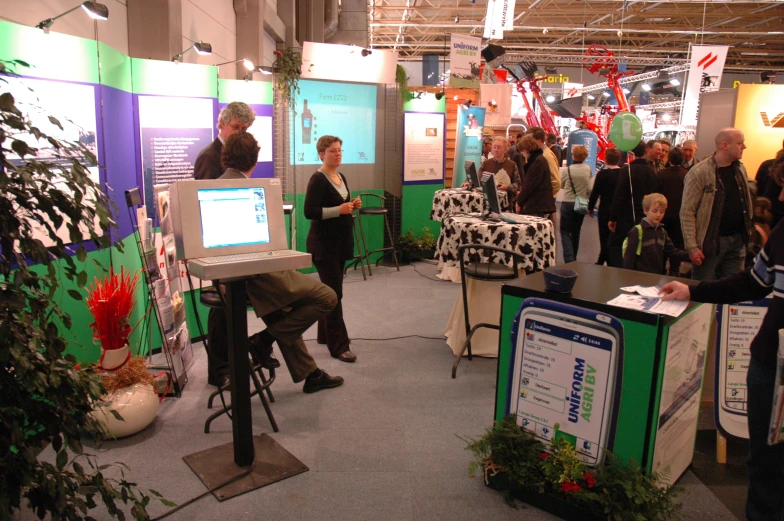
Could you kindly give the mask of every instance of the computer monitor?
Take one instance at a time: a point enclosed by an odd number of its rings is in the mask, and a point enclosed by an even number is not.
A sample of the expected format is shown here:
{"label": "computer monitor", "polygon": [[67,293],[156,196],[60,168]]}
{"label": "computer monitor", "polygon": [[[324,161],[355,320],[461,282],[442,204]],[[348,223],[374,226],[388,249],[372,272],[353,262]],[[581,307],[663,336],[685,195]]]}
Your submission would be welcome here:
{"label": "computer monitor", "polygon": [[465,166],[466,178],[470,183],[472,188],[480,188],[480,182],[479,177],[477,173],[476,166],[474,161],[465,161]]}
{"label": "computer monitor", "polygon": [[497,186],[494,173],[483,173],[481,180],[481,185],[484,196],[484,203],[486,210],[492,214],[501,215],[500,204],[497,190]]}
{"label": "computer monitor", "polygon": [[287,249],[286,231],[283,210],[282,191],[279,179],[251,179],[190,180],[174,182],[170,186],[171,215],[178,260],[182,260],[238,254],[283,250]]}

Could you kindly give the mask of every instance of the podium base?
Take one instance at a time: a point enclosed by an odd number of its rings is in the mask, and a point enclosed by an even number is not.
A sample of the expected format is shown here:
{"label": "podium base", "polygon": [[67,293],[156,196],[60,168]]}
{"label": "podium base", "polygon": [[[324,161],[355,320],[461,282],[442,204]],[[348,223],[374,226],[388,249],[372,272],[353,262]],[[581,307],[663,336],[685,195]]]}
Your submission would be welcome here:
{"label": "podium base", "polygon": [[[304,464],[268,435],[262,434],[253,438],[255,453],[253,470],[247,475],[213,492],[216,499],[223,501],[310,470]],[[182,457],[185,462],[209,490],[237,476],[241,475],[247,470],[237,466],[234,462],[233,442]]]}

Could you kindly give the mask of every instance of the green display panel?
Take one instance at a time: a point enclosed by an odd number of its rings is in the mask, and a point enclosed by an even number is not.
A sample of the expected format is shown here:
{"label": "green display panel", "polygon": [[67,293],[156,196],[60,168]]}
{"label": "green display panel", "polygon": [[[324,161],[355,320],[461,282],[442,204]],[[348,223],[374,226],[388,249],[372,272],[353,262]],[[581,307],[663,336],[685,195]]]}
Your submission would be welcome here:
{"label": "green display panel", "polygon": [[435,191],[445,188],[443,184],[423,184],[421,185],[403,185],[402,190],[401,234],[405,234],[411,229],[416,236],[420,235],[423,228],[427,227],[434,236],[438,237],[442,226],[440,222],[431,220],[430,215],[434,195]]}
{"label": "green display panel", "polygon": [[132,88],[131,65],[131,58],[111,47],[110,47],[99,41],[98,46],[100,65],[100,81],[102,85],[109,86],[127,92],[131,92]]}
{"label": "green display panel", "polygon": [[241,100],[248,104],[265,105],[273,105],[273,95],[272,82],[266,81],[248,81],[240,80],[218,79],[218,100],[220,104]]}
{"label": "green display panel", "polygon": [[191,97],[206,97],[217,98],[218,92],[217,67],[206,67],[202,65],[131,58],[132,72],[132,89],[134,94],[145,95],[173,96],[186,98]]}

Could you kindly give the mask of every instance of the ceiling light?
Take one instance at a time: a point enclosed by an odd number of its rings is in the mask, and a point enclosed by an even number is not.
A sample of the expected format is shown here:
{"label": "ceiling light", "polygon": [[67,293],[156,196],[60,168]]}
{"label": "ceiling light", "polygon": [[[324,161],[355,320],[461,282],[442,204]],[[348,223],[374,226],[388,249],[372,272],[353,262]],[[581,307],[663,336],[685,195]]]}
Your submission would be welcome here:
{"label": "ceiling light", "polygon": [[631,91],[627,88],[625,86],[622,90],[624,94],[629,95]]}
{"label": "ceiling light", "polygon": [[610,92],[608,91],[604,91],[602,94],[602,96],[606,97],[610,97]]}
{"label": "ceiling light", "polygon": [[179,63],[181,60],[183,55],[191,49],[195,49],[198,54],[203,55],[212,55],[212,46],[208,43],[199,41],[192,44],[192,45],[173,57],[172,61]]}
{"label": "ceiling light", "polygon": [[245,68],[249,71],[255,72],[256,68],[255,64],[251,60],[245,59],[237,59],[239,60],[234,60],[217,64],[214,66],[218,67],[224,65],[236,63],[242,61]]}
{"label": "ceiling light", "polygon": [[551,95],[548,95],[546,98],[546,102],[551,103],[555,101],[555,96]]}
{"label": "ceiling light", "polygon": [[459,96],[457,95],[456,94],[453,98],[454,101],[458,101],[459,100]]}
{"label": "ceiling light", "polygon": [[642,89],[647,92],[651,91],[651,86],[647,83],[645,83],[641,85],[641,87]]}
{"label": "ceiling light", "polygon": [[436,100],[440,100],[439,101],[445,96],[445,92],[439,92],[435,94],[435,95]]}
{"label": "ceiling light", "polygon": [[587,96],[587,99],[590,100],[594,100],[596,99],[595,96],[589,93]]}
{"label": "ceiling light", "polygon": [[454,19],[454,23],[459,23],[460,19],[459,15],[456,15]]}
{"label": "ceiling light", "polygon": [[548,34],[549,31],[548,28],[544,28],[542,32],[544,33],[542,34],[546,34],[544,35]]}
{"label": "ceiling light", "polygon": [[272,67],[266,66],[258,66],[257,71],[263,73],[261,74],[269,75],[273,73],[273,71]]}
{"label": "ceiling light", "polygon": [[368,49],[363,49],[361,52],[362,57],[366,57],[372,54],[372,51]]}
{"label": "ceiling light", "polygon": [[662,115],[661,119],[664,121],[670,121],[671,119],[671,117],[669,113],[666,113]]}
{"label": "ceiling light", "polygon": [[72,12],[80,7],[92,18],[98,20],[107,20],[109,13],[107,6],[98,2],[90,1],[86,1],[63,13],[51,18],[42,21],[35,27],[41,29],[48,34],[50,28],[56,20]]}
{"label": "ceiling light", "polygon": [[678,86],[680,85],[680,81],[676,78],[671,78],[670,80],[670,84],[673,86]]}

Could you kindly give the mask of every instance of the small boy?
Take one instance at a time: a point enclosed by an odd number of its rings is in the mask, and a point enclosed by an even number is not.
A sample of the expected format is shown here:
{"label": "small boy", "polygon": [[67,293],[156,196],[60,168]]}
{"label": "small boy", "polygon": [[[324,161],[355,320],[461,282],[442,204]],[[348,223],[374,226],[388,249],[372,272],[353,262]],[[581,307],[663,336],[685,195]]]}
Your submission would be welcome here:
{"label": "small boy", "polygon": [[667,199],[661,193],[650,193],[643,198],[643,208],[645,215],[641,223],[629,230],[625,244],[623,268],[664,275],[666,271],[666,259],[690,262],[688,253],[675,247],[661,223],[667,208]]}

